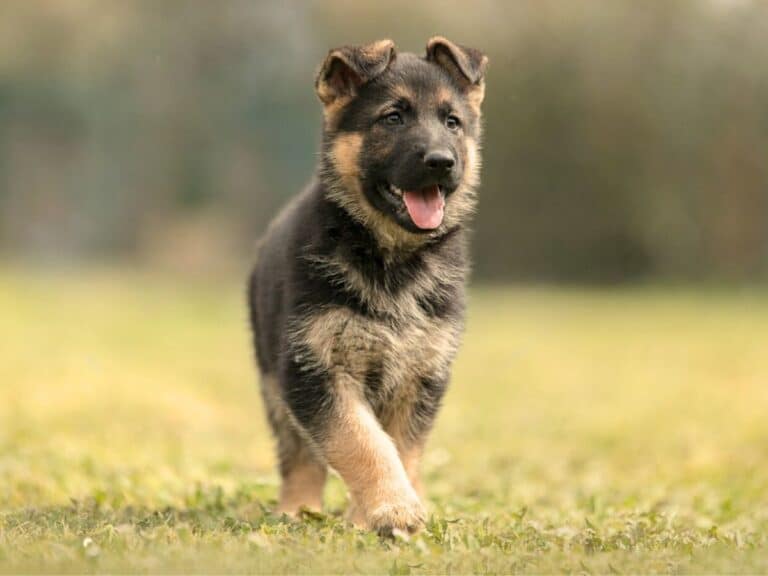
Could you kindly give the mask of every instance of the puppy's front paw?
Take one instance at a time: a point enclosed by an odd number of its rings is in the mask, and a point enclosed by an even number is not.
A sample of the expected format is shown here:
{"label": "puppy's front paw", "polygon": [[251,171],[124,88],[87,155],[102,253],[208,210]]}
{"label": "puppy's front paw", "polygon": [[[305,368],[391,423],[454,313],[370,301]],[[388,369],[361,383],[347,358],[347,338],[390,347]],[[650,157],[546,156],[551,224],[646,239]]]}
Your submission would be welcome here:
{"label": "puppy's front paw", "polygon": [[418,531],[423,527],[426,517],[426,511],[416,495],[414,494],[408,497],[384,502],[375,508],[368,514],[367,521],[369,529],[377,532],[380,536],[391,537],[399,533],[412,534]]}

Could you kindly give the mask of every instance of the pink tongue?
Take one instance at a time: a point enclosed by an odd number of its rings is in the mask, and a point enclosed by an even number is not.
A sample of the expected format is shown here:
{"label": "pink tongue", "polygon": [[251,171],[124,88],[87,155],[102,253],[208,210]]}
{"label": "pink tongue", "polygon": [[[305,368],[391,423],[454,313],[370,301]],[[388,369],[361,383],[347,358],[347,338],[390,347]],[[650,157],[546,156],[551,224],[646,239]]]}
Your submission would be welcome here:
{"label": "pink tongue", "polygon": [[404,200],[408,211],[411,218],[418,228],[430,230],[438,228],[442,222],[444,214],[445,201],[441,194],[437,185],[415,191],[404,191]]}

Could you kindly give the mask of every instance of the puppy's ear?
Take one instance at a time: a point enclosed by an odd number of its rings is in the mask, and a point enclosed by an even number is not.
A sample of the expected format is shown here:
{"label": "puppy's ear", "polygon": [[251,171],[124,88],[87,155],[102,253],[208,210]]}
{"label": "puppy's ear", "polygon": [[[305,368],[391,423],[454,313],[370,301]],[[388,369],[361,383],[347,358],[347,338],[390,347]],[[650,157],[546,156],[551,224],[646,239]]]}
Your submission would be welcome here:
{"label": "puppy's ear", "polygon": [[315,86],[318,95],[323,104],[328,105],[341,98],[354,97],[361,86],[383,73],[395,57],[395,44],[390,40],[386,39],[368,45],[351,47],[347,46],[331,50],[322,65],[316,79]]}
{"label": "puppy's ear", "polygon": [[441,36],[436,36],[427,41],[426,56],[427,61],[432,62],[445,69],[452,78],[465,90],[471,93],[478,106],[482,101],[484,94],[484,79],[488,61],[487,56],[478,50],[462,46],[454,43]]}

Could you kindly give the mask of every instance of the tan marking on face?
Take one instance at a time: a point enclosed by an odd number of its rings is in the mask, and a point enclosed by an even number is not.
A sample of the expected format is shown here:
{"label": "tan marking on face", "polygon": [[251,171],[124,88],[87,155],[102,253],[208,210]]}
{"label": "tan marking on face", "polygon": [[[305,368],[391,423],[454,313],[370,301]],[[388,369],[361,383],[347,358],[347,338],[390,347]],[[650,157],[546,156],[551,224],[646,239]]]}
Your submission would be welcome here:
{"label": "tan marking on face", "polygon": [[406,100],[410,102],[415,102],[416,98],[414,94],[407,85],[398,84],[392,88],[392,94],[398,98]]}
{"label": "tan marking on face", "polygon": [[435,92],[434,96],[434,100],[438,105],[451,104],[453,100],[454,95],[452,90],[445,86],[440,86]]}
{"label": "tan marking on face", "polygon": [[479,182],[481,163],[481,157],[478,143],[473,137],[466,137],[464,142],[465,150],[465,166],[460,186],[446,205],[444,221],[450,226],[466,221],[473,213],[476,205],[476,194],[475,190]]}
{"label": "tan marking on face", "polygon": [[360,133],[346,133],[338,136],[332,145],[329,154],[336,173],[335,180],[329,182],[328,198],[334,201],[347,211],[350,215],[373,232],[382,247],[393,249],[397,247],[404,248],[420,246],[424,241],[420,235],[411,233],[401,227],[388,216],[373,208],[365,197],[360,178],[359,158],[364,139]]}
{"label": "tan marking on face", "polygon": [[466,164],[463,176],[465,186],[474,187],[479,183],[479,179],[481,166],[481,158],[478,144],[476,140],[469,137],[465,139],[466,157]]}
{"label": "tan marking on face", "polygon": [[363,135],[358,133],[345,133],[337,137],[332,147],[331,156],[336,170],[342,178],[345,185],[351,190],[360,190],[360,170],[358,161],[363,142]]}

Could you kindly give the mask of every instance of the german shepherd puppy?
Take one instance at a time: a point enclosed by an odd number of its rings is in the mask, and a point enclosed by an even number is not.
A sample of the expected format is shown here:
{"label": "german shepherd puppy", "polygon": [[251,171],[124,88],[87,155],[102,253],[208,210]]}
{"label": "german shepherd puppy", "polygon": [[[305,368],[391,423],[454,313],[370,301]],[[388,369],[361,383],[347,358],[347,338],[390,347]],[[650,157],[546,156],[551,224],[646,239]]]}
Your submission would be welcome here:
{"label": "german shepherd puppy", "polygon": [[249,285],[250,314],[267,415],[277,440],[281,486],[279,510],[293,516],[303,507],[319,509],[328,466],[338,471],[351,494],[350,521],[383,534],[418,530],[425,518],[418,467],[422,449],[443,397],[463,326],[465,284],[468,271],[466,224],[474,206],[474,189],[478,183],[481,106],[487,57],[480,52],[437,37],[428,41],[425,57],[397,52],[391,40],[330,51],[316,78],[316,91],[324,107],[324,132],[318,178],[274,220],[261,243]]}

